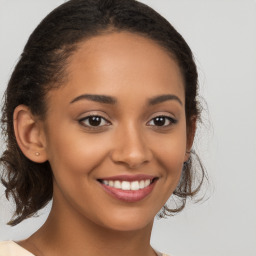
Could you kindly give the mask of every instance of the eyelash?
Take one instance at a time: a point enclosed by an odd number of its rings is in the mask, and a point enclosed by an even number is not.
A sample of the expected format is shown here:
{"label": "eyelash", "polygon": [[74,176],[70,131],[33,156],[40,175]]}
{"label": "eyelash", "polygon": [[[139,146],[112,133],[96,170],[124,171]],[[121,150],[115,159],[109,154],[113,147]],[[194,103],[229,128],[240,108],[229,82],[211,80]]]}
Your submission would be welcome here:
{"label": "eyelash", "polygon": [[[79,124],[80,123],[84,126],[90,129],[98,129],[104,126],[107,126],[111,124],[108,120],[103,117],[99,115],[90,115],[88,116],[83,118],[79,120]],[[100,119],[100,125],[102,121],[103,121],[107,124],[101,125],[100,126],[98,125],[86,124],[86,122],[94,121],[96,121],[92,119],[96,119],[94,118]],[[89,119],[91,118],[92,120]]]}
{"label": "eyelash", "polygon": [[158,119],[163,119],[161,118],[165,119],[164,122],[164,124],[165,124],[167,120],[169,123],[168,125],[157,125],[159,126],[155,125],[157,127],[168,127],[172,126],[172,125],[177,123],[177,120],[171,117],[163,115],[158,115],[160,116],[157,116],[151,119],[148,123],[152,122],[153,120],[153,122],[157,120]]}
{"label": "eyelash", "polygon": [[[90,115],[88,116],[83,118],[79,120],[79,124],[80,123],[84,126],[90,129],[98,129],[102,127],[111,125],[111,122],[110,122],[106,119],[103,117],[99,115]],[[165,127],[169,127],[177,123],[177,120],[171,117],[163,115],[159,115],[151,119],[147,124],[149,126],[153,126],[162,128]],[[153,125],[149,123],[153,122],[158,120],[157,119],[165,119],[164,121],[164,125]],[[102,125],[93,125],[89,123],[86,124],[86,122],[90,122],[91,121],[101,122],[98,124],[101,124],[103,120],[106,123]],[[166,121],[170,122],[166,125]],[[89,119],[92,118],[92,120]]]}

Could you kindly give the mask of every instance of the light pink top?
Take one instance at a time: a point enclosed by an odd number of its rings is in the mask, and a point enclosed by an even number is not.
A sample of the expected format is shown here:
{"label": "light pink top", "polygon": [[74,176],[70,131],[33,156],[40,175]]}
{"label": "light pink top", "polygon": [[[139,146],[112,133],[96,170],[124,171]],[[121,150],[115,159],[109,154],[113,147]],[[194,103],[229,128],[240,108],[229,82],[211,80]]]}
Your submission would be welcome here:
{"label": "light pink top", "polygon": [[[12,241],[2,241],[4,242],[0,242],[0,256],[36,256],[34,255],[16,243]],[[163,254],[158,252],[156,252],[158,256],[168,256],[167,254]]]}
{"label": "light pink top", "polygon": [[22,247],[20,246],[16,243],[12,241],[2,241],[4,242],[0,242],[0,256],[34,256],[33,254],[26,250]]}

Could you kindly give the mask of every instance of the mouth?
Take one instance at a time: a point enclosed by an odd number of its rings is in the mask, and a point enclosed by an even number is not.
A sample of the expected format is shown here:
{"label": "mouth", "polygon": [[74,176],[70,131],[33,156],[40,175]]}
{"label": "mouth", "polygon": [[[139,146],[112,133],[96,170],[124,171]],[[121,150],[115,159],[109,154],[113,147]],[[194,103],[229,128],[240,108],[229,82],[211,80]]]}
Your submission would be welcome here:
{"label": "mouth", "polygon": [[154,179],[137,180],[133,181],[129,182],[131,181],[113,180],[103,180],[99,179],[98,181],[103,184],[107,186],[111,187],[125,191],[135,191],[139,190],[144,189],[149,186],[157,180],[159,178],[152,178]]}
{"label": "mouth", "polygon": [[128,202],[134,202],[139,201],[143,199],[149,195],[152,191],[156,183],[159,178],[147,175],[137,175],[135,176],[118,176],[99,179],[98,180],[98,181],[107,193],[116,198],[117,199]]}

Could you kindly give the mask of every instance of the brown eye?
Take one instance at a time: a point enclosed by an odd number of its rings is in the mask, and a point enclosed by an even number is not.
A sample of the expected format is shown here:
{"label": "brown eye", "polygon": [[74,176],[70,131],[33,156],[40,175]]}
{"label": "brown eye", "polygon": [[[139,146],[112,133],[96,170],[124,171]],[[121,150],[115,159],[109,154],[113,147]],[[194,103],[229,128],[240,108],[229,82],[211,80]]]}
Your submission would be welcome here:
{"label": "brown eye", "polygon": [[152,126],[156,126],[160,127],[163,126],[161,127],[169,126],[176,123],[177,121],[174,119],[168,116],[158,116],[150,120],[149,125]]}
{"label": "brown eye", "polygon": [[97,127],[109,125],[109,122],[107,120],[100,116],[89,116],[87,117],[80,120],[80,121],[83,125],[91,127]]}
{"label": "brown eye", "polygon": [[166,122],[166,118],[164,117],[157,117],[153,119],[154,125],[159,126],[164,126]]}

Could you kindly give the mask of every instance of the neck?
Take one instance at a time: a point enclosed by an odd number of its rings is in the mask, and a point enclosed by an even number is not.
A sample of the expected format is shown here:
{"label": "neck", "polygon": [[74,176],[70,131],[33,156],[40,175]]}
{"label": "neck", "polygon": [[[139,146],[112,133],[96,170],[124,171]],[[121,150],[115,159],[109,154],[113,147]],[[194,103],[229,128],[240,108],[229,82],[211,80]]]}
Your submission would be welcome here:
{"label": "neck", "polygon": [[27,240],[31,246],[22,245],[36,255],[41,256],[64,256],[69,255],[84,256],[88,255],[107,256],[115,256],[119,255],[126,256],[130,255],[137,256],[145,255],[146,256],[154,256],[156,255],[150,245],[150,239],[153,222],[142,228],[137,230],[122,231],[110,229],[99,225],[91,221],[87,218],[78,213],[78,211],[74,211],[73,207],[69,207],[58,204],[56,199],[53,203],[52,209],[48,218],[44,225],[33,235]]}

